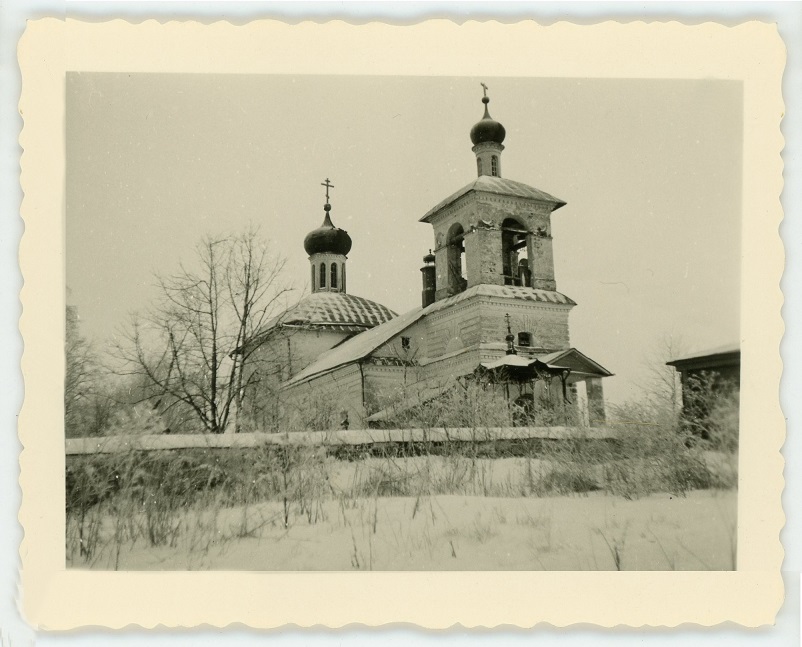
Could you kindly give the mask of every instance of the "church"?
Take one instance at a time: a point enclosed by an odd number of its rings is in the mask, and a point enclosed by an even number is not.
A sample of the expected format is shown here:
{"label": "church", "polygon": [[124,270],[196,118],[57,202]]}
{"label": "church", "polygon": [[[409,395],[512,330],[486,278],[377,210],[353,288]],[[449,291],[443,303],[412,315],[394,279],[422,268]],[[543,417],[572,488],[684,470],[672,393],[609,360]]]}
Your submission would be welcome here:
{"label": "church", "polygon": [[569,315],[576,302],[556,290],[550,218],[567,203],[532,186],[503,177],[501,160],[506,134],[504,126],[489,115],[487,89],[484,85],[484,116],[469,130],[477,177],[426,212],[419,221],[432,226],[433,248],[423,257],[421,306],[400,315],[380,304],[348,293],[347,260],[353,242],[347,232],[335,226],[328,191],[332,186],[327,178],[323,223],[306,236],[303,246],[309,258],[311,294],[268,323],[255,339],[257,359],[274,368],[277,401],[308,407],[322,401],[335,403],[336,428],[393,426],[393,414],[407,407],[424,406],[457,383],[476,379],[512,402],[533,408],[556,405],[581,413],[585,424],[598,425],[605,421],[602,379],[613,374],[570,345]]}

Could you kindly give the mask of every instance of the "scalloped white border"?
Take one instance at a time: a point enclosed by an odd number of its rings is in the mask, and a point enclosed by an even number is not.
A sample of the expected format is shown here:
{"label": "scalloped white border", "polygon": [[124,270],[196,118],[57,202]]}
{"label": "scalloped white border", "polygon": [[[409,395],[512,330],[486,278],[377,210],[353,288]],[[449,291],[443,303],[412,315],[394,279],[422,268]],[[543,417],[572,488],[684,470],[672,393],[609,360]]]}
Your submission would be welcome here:
{"label": "scalloped white border", "polygon": [[[712,625],[729,620],[749,627],[772,623],[782,602],[781,547],[784,420],[779,405],[780,358],[783,252],[780,238],[783,140],[779,128],[784,108],[780,90],[786,50],[774,26],[755,22],[729,27],[711,23],[689,26],[678,23],[608,22],[595,25],[515,23],[434,20],[404,27],[378,23],[354,25],[339,21],[291,25],[271,20],[245,24],[149,21],[92,23],[47,19],[31,22],[18,46],[24,84],[20,106],[25,125],[21,134],[24,234],[20,248],[23,313],[25,400],[20,416],[22,504],[19,517],[25,533],[21,548],[24,613],[31,624],[42,629],[67,629],[80,626],[224,626],[236,622],[256,627],[405,623],[434,628],[549,624],[561,626],[582,622],[605,626],[674,626],[685,623]],[[64,76],[66,70],[119,71],[358,74],[545,76],[737,79],[743,81],[745,104],[742,300],[742,427],[739,505],[739,571],[734,573],[583,573],[569,572],[437,573],[98,573],[64,570],[62,395],[64,284]]]}

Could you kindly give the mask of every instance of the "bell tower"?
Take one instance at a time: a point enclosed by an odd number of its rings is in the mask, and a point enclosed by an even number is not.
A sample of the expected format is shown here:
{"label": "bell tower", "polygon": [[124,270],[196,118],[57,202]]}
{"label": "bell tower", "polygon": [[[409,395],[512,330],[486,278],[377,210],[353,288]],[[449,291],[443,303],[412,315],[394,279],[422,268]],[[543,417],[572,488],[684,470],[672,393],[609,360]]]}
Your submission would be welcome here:
{"label": "bell tower", "polygon": [[435,301],[447,298],[479,285],[509,286],[549,291],[556,291],[551,232],[551,213],[563,206],[565,202],[533,187],[501,176],[501,155],[506,134],[504,126],[489,115],[488,87],[482,82],[484,115],[469,131],[477,166],[477,178],[428,212],[420,221],[433,225],[435,240]]}

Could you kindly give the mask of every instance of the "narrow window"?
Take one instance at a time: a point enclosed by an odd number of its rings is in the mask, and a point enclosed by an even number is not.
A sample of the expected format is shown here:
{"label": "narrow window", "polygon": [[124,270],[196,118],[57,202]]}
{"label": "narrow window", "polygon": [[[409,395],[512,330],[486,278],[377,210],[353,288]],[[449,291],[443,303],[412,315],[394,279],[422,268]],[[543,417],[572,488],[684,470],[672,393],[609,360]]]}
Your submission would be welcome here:
{"label": "narrow window", "polygon": [[532,337],[531,333],[527,332],[518,332],[518,346],[523,347],[531,347],[532,343]]}
{"label": "narrow window", "polygon": [[342,264],[341,275],[341,290],[342,292],[346,292],[346,270],[345,263]]}
{"label": "narrow window", "polygon": [[494,155],[491,158],[491,172],[492,176],[497,177],[498,175],[498,157]]}
{"label": "narrow window", "polygon": [[319,286],[321,289],[326,287],[326,267],[325,263],[321,263],[320,268],[320,284]]}
{"label": "narrow window", "polygon": [[311,268],[311,292],[315,292],[316,273],[316,269],[314,265],[312,265]]}
{"label": "narrow window", "polygon": [[332,262],[331,267],[331,277],[330,286],[333,290],[337,288],[337,264]]}
{"label": "narrow window", "polygon": [[406,351],[410,349],[410,345],[411,341],[410,337],[404,336],[402,337],[401,338],[401,343],[402,349]]}
{"label": "narrow window", "polygon": [[483,173],[483,167],[481,158],[477,158],[477,168],[478,174],[480,177]]}

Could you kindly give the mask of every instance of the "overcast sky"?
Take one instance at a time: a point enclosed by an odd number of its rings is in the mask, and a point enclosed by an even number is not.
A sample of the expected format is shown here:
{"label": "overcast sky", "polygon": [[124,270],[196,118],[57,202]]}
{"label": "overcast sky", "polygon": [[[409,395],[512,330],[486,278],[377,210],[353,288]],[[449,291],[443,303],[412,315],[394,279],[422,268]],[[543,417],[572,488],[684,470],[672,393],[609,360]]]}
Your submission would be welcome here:
{"label": "overcast sky", "polygon": [[333,222],[350,233],[354,244],[348,260],[348,291],[404,312],[420,304],[420,260],[433,244],[432,227],[417,221],[429,208],[476,177],[469,130],[482,114],[480,80],[488,83],[491,115],[507,127],[502,176],[532,185],[568,202],[552,216],[557,289],[577,301],[570,320],[572,344],[617,375],[604,381],[607,398],[617,403],[637,395],[644,376],[644,359],[665,334],[681,335],[688,350],[736,342],[739,336],[742,133],[742,86],[727,81],[191,75],[69,73],[67,79],[67,148],[66,255],[68,302],[79,308],[83,332],[101,344],[125,323],[131,310],[145,309],[155,293],[153,274],[173,271],[205,233],[236,232],[255,222],[288,260],[287,270],[301,289],[308,288],[308,261],[302,245],[305,234],[323,221],[324,178],[332,178]]}

